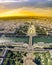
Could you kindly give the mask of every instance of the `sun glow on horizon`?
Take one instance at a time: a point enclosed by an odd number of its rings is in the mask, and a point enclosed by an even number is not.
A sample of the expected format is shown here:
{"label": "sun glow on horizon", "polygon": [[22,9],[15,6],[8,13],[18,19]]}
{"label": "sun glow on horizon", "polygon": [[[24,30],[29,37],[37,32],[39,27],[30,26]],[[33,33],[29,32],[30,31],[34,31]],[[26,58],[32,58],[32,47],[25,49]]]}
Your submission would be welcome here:
{"label": "sun glow on horizon", "polygon": [[52,17],[51,13],[52,15],[52,10],[46,10],[38,8],[33,10],[31,9],[19,8],[20,9],[15,9],[4,11],[0,13],[0,17],[4,17],[17,16],[47,16]]}

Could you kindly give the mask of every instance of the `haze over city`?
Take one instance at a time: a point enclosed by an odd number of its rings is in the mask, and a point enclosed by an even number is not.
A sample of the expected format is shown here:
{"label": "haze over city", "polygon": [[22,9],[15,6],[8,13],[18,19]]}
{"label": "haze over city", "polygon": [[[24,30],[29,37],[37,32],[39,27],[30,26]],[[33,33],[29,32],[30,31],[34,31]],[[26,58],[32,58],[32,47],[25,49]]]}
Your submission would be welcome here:
{"label": "haze over city", "polygon": [[0,17],[14,16],[45,16],[52,17],[51,13],[52,15],[52,0],[0,0]]}

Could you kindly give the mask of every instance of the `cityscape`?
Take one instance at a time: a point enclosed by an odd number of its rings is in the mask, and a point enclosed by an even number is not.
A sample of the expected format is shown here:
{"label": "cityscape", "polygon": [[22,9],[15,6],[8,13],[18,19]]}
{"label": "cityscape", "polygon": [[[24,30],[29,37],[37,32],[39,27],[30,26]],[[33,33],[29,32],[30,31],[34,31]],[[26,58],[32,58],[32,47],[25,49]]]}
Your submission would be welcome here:
{"label": "cityscape", "polygon": [[[0,27],[1,25],[0,30],[0,64],[3,65],[52,65],[51,61],[52,63],[52,32],[51,34],[52,29],[51,24],[48,24],[47,23],[49,23],[49,20],[43,24],[42,20],[44,19],[40,20],[39,18],[39,20],[34,18],[32,19],[33,18],[25,19],[27,18],[23,18],[21,19],[16,19],[12,20],[14,19],[10,20],[12,19],[8,20],[9,19],[3,20],[4,19],[0,20]],[[21,21],[21,23],[18,22]],[[47,24],[48,25],[47,26],[45,25]],[[24,22],[25,20],[25,24]],[[50,27],[46,27],[48,26]],[[46,19],[47,21],[47,18]],[[51,22],[51,19],[50,20]],[[29,22],[30,21],[32,22]]]}
{"label": "cityscape", "polygon": [[0,0],[0,65],[52,65],[52,0]]}

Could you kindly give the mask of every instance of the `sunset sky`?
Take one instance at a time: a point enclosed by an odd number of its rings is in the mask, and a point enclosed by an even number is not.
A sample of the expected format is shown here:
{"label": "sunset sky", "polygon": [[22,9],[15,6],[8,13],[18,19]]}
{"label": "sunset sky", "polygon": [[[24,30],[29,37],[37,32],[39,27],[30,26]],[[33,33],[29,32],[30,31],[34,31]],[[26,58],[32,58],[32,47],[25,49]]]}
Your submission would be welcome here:
{"label": "sunset sky", "polygon": [[52,15],[52,0],[0,0],[0,17],[14,16],[51,16],[52,17],[51,13]]}

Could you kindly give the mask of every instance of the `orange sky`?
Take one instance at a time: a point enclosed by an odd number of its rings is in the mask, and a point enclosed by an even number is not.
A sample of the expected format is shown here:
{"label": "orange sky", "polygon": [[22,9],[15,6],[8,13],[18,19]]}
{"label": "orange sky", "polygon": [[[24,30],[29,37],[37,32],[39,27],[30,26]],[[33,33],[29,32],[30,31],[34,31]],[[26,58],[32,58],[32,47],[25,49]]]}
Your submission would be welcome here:
{"label": "orange sky", "polygon": [[48,9],[40,8],[28,8],[22,7],[24,8],[14,9],[8,9],[10,10],[6,9],[1,9],[0,12],[0,17],[4,17],[13,16],[45,16],[52,17],[52,9]]}

